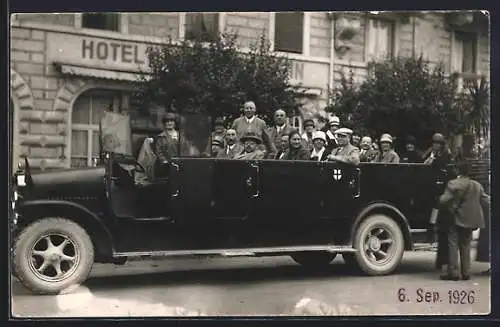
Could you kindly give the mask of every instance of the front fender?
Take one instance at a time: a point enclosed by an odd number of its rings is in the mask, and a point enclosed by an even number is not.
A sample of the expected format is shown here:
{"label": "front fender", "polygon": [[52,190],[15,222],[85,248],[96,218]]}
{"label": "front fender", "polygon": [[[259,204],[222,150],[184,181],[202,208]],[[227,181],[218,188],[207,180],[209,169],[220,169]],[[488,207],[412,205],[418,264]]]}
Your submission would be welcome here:
{"label": "front fender", "polygon": [[394,219],[400,226],[404,236],[405,242],[405,250],[413,250],[413,243],[411,237],[409,222],[403,213],[393,205],[391,203],[384,201],[378,201],[370,203],[363,208],[357,215],[351,228],[350,240],[350,244],[352,244],[355,236],[356,231],[361,222],[366,218],[370,216],[370,214],[381,213],[385,214]]}
{"label": "front fender", "polygon": [[77,223],[85,229],[91,238],[95,248],[96,253],[98,257],[111,258],[114,252],[114,249],[112,236],[108,228],[100,218],[83,206],[74,202],[59,200],[30,200],[20,203],[16,209],[19,214],[18,225],[19,229],[23,228],[34,221],[47,217],[62,217],[73,221]]}

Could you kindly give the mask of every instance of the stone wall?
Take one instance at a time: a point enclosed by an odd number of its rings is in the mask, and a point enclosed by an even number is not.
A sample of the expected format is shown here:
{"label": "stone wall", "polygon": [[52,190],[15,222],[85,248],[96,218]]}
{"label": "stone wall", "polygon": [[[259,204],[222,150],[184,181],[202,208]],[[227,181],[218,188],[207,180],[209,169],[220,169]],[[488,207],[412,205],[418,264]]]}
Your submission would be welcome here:
{"label": "stone wall", "polygon": [[331,42],[332,38],[331,31],[331,21],[326,12],[310,12],[310,55],[316,57],[329,58],[331,51]]}
{"label": "stone wall", "polygon": [[178,39],[179,37],[179,15],[175,13],[128,13],[128,33],[134,35],[154,36],[155,37]]}
{"label": "stone wall", "polygon": [[75,26],[75,14],[69,13],[53,13],[49,14],[33,13],[24,13],[20,14],[13,14],[11,18],[13,21],[26,22],[26,21],[43,23],[48,24],[60,25],[65,26]]}
{"label": "stone wall", "polygon": [[225,30],[230,33],[234,33],[238,35],[238,43],[242,48],[247,48],[259,41],[259,39],[262,35],[267,36],[269,32],[269,13],[263,12],[228,12],[225,16]]}
{"label": "stone wall", "polygon": [[[36,161],[40,158],[45,158],[44,165],[55,168],[60,168],[64,159],[64,152],[65,136],[67,132],[66,113],[53,110],[54,99],[62,83],[53,70],[45,61],[45,42],[46,32],[38,30],[12,28],[11,41],[11,71],[12,95],[18,102],[29,97],[31,103],[23,105],[18,108],[19,126],[18,125],[20,147],[19,156],[27,155]],[[14,158],[14,163],[19,159]],[[15,91],[24,90],[20,93]]]}

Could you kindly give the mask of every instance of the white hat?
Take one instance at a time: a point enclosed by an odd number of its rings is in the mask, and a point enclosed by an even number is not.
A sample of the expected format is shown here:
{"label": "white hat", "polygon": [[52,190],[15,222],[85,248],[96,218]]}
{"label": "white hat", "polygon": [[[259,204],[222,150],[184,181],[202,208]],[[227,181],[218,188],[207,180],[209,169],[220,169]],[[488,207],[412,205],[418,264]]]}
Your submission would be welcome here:
{"label": "white hat", "polygon": [[393,141],[392,137],[391,135],[386,133],[387,134],[382,134],[382,136],[380,138],[380,142],[387,142],[392,143]]}
{"label": "white hat", "polygon": [[347,128],[340,128],[334,132],[336,133],[334,134],[350,135],[354,134],[353,133],[353,131],[351,129]]}
{"label": "white hat", "polygon": [[313,140],[319,139],[323,140],[326,144],[327,141],[326,134],[322,131],[315,131],[313,134],[312,140],[315,141]]}
{"label": "white hat", "polygon": [[331,116],[329,120],[329,125],[338,125],[336,126],[340,125],[340,120],[338,116]]}

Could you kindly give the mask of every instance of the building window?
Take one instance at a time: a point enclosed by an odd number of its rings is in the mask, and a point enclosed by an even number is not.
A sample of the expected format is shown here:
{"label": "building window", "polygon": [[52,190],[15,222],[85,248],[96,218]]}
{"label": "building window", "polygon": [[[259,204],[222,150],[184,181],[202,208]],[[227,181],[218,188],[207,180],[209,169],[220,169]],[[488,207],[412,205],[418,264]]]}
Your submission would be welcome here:
{"label": "building window", "polygon": [[376,19],[369,19],[368,24],[368,32],[366,36],[367,52],[367,61],[378,60],[376,61],[387,59],[393,57],[394,47],[394,22],[390,20]]}
{"label": "building window", "polygon": [[189,40],[201,39],[203,41],[209,42],[216,39],[219,31],[219,14],[215,13],[187,13],[186,15],[185,38]]}
{"label": "building window", "polygon": [[456,72],[461,73],[476,73],[477,37],[475,33],[459,32],[455,32],[454,43],[454,60],[452,69]]}
{"label": "building window", "polygon": [[105,111],[111,111],[118,112],[123,109],[124,99],[127,95],[122,92],[109,90],[92,90],[84,93],[74,102],[72,113],[71,140],[71,167],[86,167],[93,166],[94,160],[97,160],[99,156],[99,125]]}
{"label": "building window", "polygon": [[298,12],[286,12],[284,13],[275,13],[275,18],[274,50],[278,51],[303,54],[303,39],[304,13]]}
{"label": "building window", "polygon": [[84,28],[106,30],[115,31],[119,31],[119,17],[117,13],[82,13],[82,27]]}

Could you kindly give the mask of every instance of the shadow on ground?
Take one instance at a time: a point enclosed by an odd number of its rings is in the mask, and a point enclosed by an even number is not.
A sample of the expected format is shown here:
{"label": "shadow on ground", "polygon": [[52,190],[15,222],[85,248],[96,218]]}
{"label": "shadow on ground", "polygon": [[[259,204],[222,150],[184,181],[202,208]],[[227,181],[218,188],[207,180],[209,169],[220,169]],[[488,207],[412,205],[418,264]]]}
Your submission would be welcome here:
{"label": "shadow on ground", "polygon": [[[275,266],[253,267],[246,267],[218,268],[179,270],[163,272],[157,272],[147,273],[147,265],[141,274],[115,276],[106,276],[90,278],[85,284],[90,288],[120,288],[129,286],[156,285],[172,285],[187,284],[195,282],[198,284],[216,284],[223,285],[227,284],[265,282],[281,281],[308,280],[321,279],[335,277],[343,278],[358,277],[375,278],[371,276],[366,276],[343,263],[343,259],[338,259],[333,263],[326,267],[313,269],[304,267],[297,264]],[[401,275],[420,275],[424,274],[435,275],[433,268],[433,262],[428,260],[414,260],[410,262],[403,262],[399,268],[393,274],[394,276]]]}

